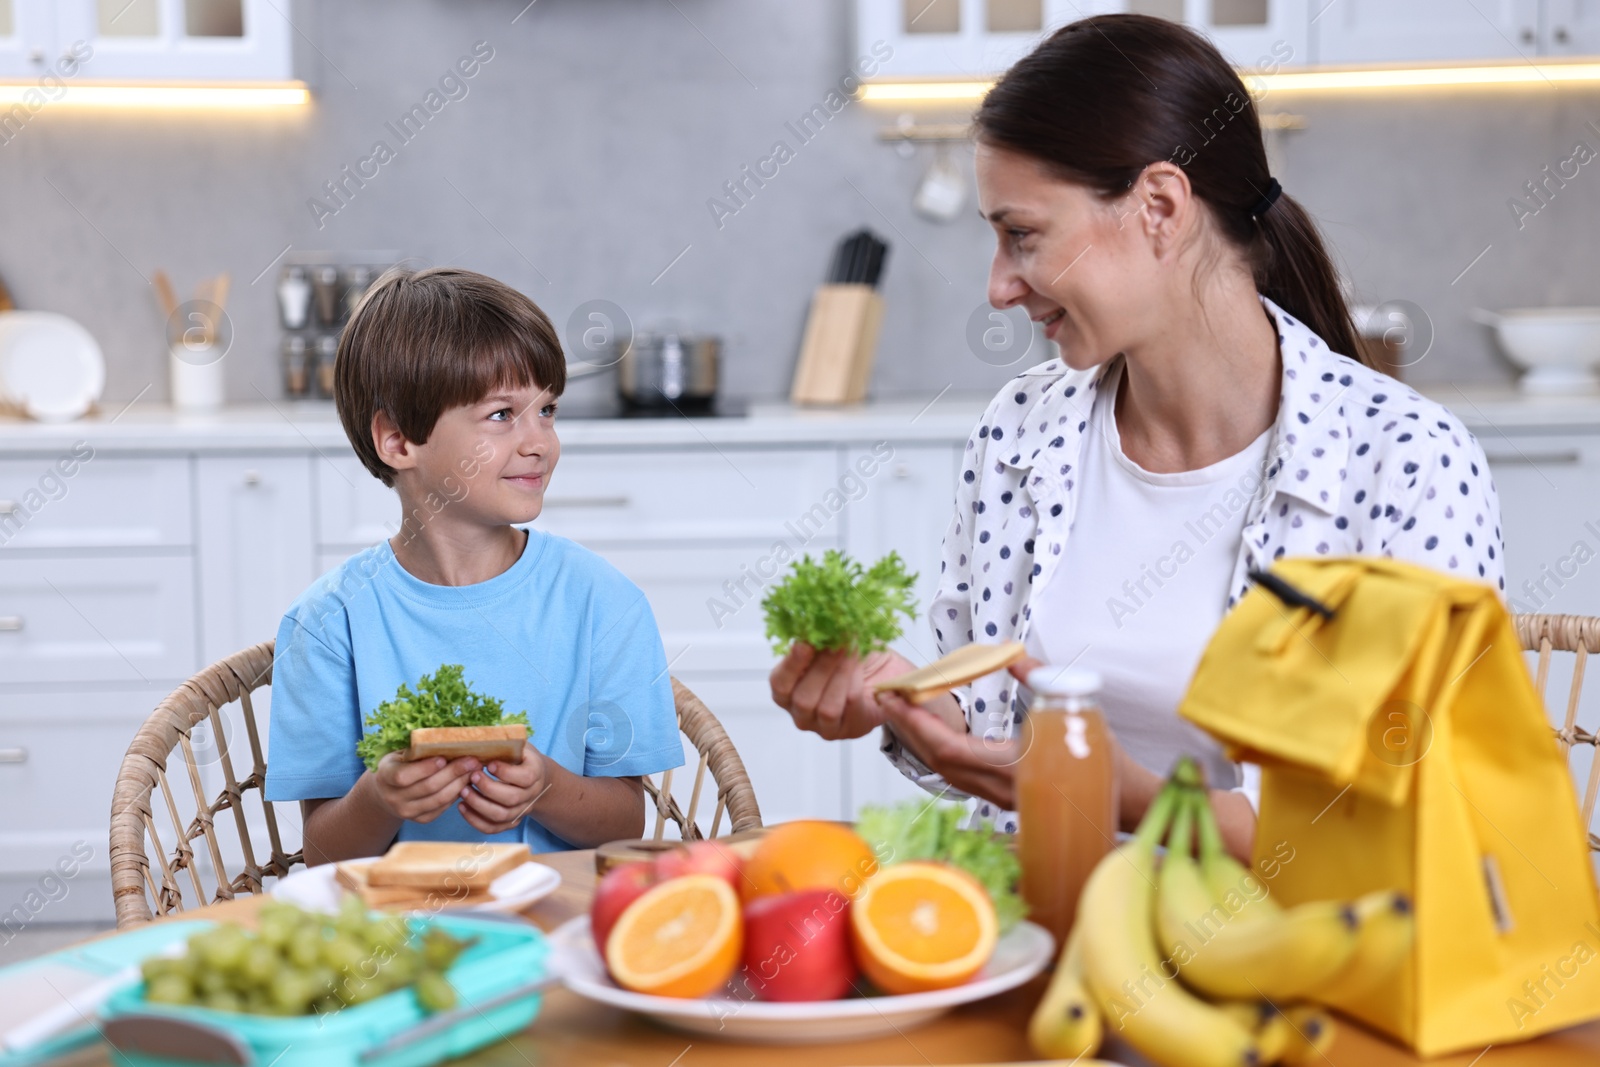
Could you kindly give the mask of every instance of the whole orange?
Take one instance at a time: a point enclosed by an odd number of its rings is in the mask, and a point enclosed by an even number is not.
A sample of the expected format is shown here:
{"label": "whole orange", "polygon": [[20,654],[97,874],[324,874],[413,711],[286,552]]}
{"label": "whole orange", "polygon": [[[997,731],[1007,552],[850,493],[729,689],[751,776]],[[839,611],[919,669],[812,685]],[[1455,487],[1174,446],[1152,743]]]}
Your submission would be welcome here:
{"label": "whole orange", "polygon": [[868,843],[848,826],[820,820],[801,820],[779,825],[764,836],[744,866],[740,883],[741,898],[746,901],[777,894],[816,889],[836,891],[848,898],[856,897],[864,882],[878,869],[877,859]]}

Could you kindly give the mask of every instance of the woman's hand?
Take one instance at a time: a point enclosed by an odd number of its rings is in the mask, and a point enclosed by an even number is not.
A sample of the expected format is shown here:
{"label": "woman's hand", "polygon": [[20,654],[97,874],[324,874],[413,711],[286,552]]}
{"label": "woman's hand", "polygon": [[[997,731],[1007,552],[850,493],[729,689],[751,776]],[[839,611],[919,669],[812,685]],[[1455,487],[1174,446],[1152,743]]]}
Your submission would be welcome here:
{"label": "woman's hand", "polygon": [[885,716],[869,687],[875,682],[913,670],[914,665],[894,651],[879,652],[862,659],[846,651],[819,652],[803,642],[797,642],[773,670],[769,678],[772,700],[790,714],[796,726],[831,740],[863,737],[883,723]]}
{"label": "woman's hand", "polygon": [[[958,729],[949,718],[927,708],[909,704],[896,693],[878,694],[878,703],[896,736],[928,767],[939,774],[953,787],[1010,811],[1016,810],[1015,767],[1023,752],[1019,738],[992,742],[965,729]],[[1044,664],[1036,658],[1024,657],[1008,669],[1019,682],[1025,682],[1028,672]]]}

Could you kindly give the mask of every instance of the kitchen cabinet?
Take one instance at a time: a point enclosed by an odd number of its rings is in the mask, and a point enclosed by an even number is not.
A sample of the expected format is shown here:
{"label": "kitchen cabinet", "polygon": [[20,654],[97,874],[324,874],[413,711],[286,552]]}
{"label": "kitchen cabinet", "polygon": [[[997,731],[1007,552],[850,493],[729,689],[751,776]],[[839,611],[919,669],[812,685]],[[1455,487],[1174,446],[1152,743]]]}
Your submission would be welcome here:
{"label": "kitchen cabinet", "polygon": [[314,577],[310,465],[313,461],[301,456],[205,456],[197,458],[196,487],[199,533],[198,571],[201,591],[201,661],[207,664],[273,635],[285,610]]}
{"label": "kitchen cabinet", "polygon": [[[926,77],[981,78],[997,76],[1059,25],[1095,14],[1122,12],[1150,15],[1184,23],[1208,36],[1231,63],[1240,68],[1283,69],[1315,64],[1339,66],[1381,63],[1449,63],[1600,54],[1600,5],[1591,0],[1289,0],[1094,0],[1080,4],[1059,4],[1046,0],[1011,5],[990,0],[861,0],[857,5],[857,49],[866,56],[875,42],[887,42],[895,53],[875,76],[877,80]],[[991,29],[994,10],[1022,11],[1000,30]]]}
{"label": "kitchen cabinet", "polygon": [[31,79],[53,76],[64,81],[83,78],[129,82],[186,82],[288,81],[293,78],[290,0],[0,0],[0,78]]}
{"label": "kitchen cabinet", "polygon": [[1404,4],[1379,0],[1312,0],[1319,8],[1314,29],[1313,57],[1316,62],[1336,65],[1378,62],[1445,62],[1469,59],[1513,59],[1539,52],[1539,0],[1408,0]]}

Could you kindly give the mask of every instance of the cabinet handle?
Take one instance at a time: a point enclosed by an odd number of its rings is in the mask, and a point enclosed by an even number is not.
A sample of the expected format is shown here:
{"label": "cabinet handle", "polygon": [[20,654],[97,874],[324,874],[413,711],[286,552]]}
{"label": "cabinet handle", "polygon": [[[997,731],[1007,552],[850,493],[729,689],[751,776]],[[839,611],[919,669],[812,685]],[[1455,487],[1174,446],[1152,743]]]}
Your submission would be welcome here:
{"label": "cabinet handle", "polygon": [[1577,449],[1559,451],[1526,453],[1518,452],[1486,454],[1486,458],[1491,465],[1508,466],[1575,465],[1581,462],[1583,456]]}
{"label": "cabinet handle", "polygon": [[565,497],[547,498],[542,505],[547,508],[556,507],[579,508],[626,508],[631,502],[629,496],[592,496],[588,497]]}
{"label": "cabinet handle", "polygon": [[249,487],[253,487],[258,486],[261,482],[261,477],[258,471],[252,469],[244,471],[243,480],[244,484]]}
{"label": "cabinet handle", "polygon": [[24,620],[22,616],[18,615],[0,616],[0,632],[16,632],[21,631],[24,627]]}
{"label": "cabinet handle", "polygon": [[1533,28],[1524,26],[1521,31],[1520,36],[1521,42],[1525,44],[1531,44],[1535,42],[1536,34]]}
{"label": "cabinet handle", "polygon": [[1566,27],[1562,26],[1557,26],[1554,31],[1554,39],[1559,44],[1567,44],[1570,40],[1570,34]]}
{"label": "cabinet handle", "polygon": [[14,500],[0,500],[0,515],[7,516],[13,515],[17,513],[20,507],[18,502]]}
{"label": "cabinet handle", "polygon": [[27,748],[19,747],[0,748],[0,764],[22,764],[27,762],[29,754]]}

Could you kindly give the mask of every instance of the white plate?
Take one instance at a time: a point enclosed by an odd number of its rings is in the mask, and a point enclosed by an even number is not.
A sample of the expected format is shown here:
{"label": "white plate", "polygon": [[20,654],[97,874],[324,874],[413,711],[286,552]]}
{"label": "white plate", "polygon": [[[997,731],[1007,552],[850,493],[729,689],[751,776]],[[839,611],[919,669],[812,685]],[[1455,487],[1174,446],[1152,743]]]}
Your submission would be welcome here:
{"label": "white plate", "polygon": [[105,380],[105,366],[100,347],[90,333],[74,320],[60,314],[32,311],[0,312],[0,389],[7,399],[23,408],[31,417],[44,421],[67,421],[83,415],[101,395]]}
{"label": "white plate", "polygon": [[[489,886],[490,901],[465,903],[458,906],[500,912],[517,912],[554,892],[561,883],[561,874],[551,867],[530,861],[496,878]],[[271,895],[308,910],[326,912],[337,912],[340,901],[347,890],[337,882],[335,864],[329,864],[297,870],[279,880],[270,890]],[[375,862],[375,858],[349,861],[352,865],[365,865]]]}
{"label": "white plate", "polygon": [[772,1003],[721,995],[697,999],[682,999],[632,993],[613,984],[593,943],[587,916],[580,916],[552,932],[553,967],[573,993],[601,1003],[641,1013],[663,1025],[683,1031],[737,1041],[783,1043],[818,1043],[847,1041],[896,1033],[931,1021],[955,1007],[1016,988],[1039,974],[1053,958],[1054,942],[1050,934],[1038,925],[1022,921],[999,940],[993,958],[971,982],[951,989],[894,996],[861,997],[827,1001]]}

